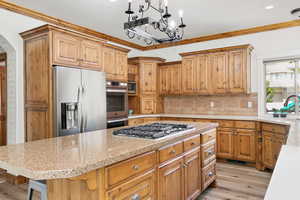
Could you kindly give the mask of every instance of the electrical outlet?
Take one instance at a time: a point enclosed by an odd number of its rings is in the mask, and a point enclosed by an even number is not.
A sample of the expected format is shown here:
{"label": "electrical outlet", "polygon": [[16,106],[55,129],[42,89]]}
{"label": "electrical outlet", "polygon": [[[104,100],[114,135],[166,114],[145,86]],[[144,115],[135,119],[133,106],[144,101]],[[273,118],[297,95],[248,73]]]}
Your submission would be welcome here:
{"label": "electrical outlet", "polygon": [[253,106],[253,102],[249,101],[248,104],[248,108],[252,108]]}
{"label": "electrical outlet", "polygon": [[214,102],[212,100],[210,103],[210,107],[213,108],[214,108]]}

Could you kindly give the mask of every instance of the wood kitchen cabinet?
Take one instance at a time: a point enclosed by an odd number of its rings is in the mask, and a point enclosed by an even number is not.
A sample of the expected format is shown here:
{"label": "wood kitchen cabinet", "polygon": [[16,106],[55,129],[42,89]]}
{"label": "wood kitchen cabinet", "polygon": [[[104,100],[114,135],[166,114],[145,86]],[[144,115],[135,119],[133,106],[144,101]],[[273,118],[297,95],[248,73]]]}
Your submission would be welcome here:
{"label": "wood kitchen cabinet", "polygon": [[255,130],[237,129],[235,138],[236,140],[235,160],[239,160],[253,162],[255,162],[256,156],[256,139],[255,141],[256,136],[256,132]]}
{"label": "wood kitchen cabinet", "polygon": [[250,45],[242,45],[240,46],[236,46],[192,52],[179,54],[182,56],[182,94],[206,95],[223,94],[229,93],[233,94],[242,93],[250,93],[250,83],[251,65],[250,61],[252,48]]}
{"label": "wood kitchen cabinet", "polygon": [[185,187],[184,184],[184,161],[183,157],[180,157],[175,160],[160,168],[159,167],[158,174],[158,199],[161,200],[183,200],[185,195],[184,194]]}
{"label": "wood kitchen cabinet", "polygon": [[262,155],[263,163],[265,166],[269,168],[273,168],[274,166],[273,151],[272,136],[273,134],[269,132],[264,132],[262,133],[263,137],[263,150]]}
{"label": "wood kitchen cabinet", "polygon": [[127,60],[130,65],[136,65],[138,66],[139,76],[138,82],[137,84],[139,88],[139,92],[137,96],[138,97],[140,109],[139,108],[140,114],[148,114],[161,113],[163,109],[163,103],[162,99],[159,94],[159,75],[160,71],[158,68],[158,64],[164,62],[165,60],[160,58],[154,57],[134,57]]}
{"label": "wood kitchen cabinet", "polygon": [[79,37],[66,33],[58,31],[53,31],[53,63],[57,65],[80,67],[93,69],[101,71],[103,66],[102,63],[102,50],[103,42],[94,41]]}
{"label": "wood kitchen cabinet", "polygon": [[233,130],[229,128],[219,128],[217,134],[217,156],[220,158],[233,159],[234,157],[234,140],[235,134]]}
{"label": "wood kitchen cabinet", "polygon": [[107,80],[116,81],[122,81],[127,82],[128,80],[128,71],[127,56],[128,50],[121,48],[117,48],[108,44],[105,44],[103,50],[103,61],[104,71],[106,72]]}
{"label": "wood kitchen cabinet", "polygon": [[173,95],[180,94],[181,92],[181,62],[171,62],[169,63],[164,63],[159,65],[159,75],[160,73],[159,83],[160,95]]}
{"label": "wood kitchen cabinet", "polygon": [[[70,67],[103,71],[103,65],[111,65],[116,58],[118,65],[118,79],[122,74],[127,77],[127,54],[128,50],[110,45],[105,45],[115,49],[114,59],[107,59],[106,51],[103,52],[105,41],[86,34],[75,32],[50,25],[43,25],[43,26],[21,33],[20,34],[24,41],[24,76],[25,128],[26,136],[25,141],[29,141],[49,138],[54,136],[53,111],[53,80],[52,67],[56,65]],[[105,55],[106,60],[102,57]]]}

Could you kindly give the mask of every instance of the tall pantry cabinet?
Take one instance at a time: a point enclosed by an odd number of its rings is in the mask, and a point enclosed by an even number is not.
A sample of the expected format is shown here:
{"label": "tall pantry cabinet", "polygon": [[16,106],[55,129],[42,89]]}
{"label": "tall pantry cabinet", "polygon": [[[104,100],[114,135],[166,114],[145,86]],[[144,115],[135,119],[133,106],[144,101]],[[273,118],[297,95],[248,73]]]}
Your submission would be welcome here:
{"label": "tall pantry cabinet", "polygon": [[163,106],[162,99],[159,95],[159,86],[158,88],[159,80],[159,73],[158,64],[164,62],[165,60],[160,58],[154,57],[134,57],[129,59],[128,60],[129,64],[133,64],[138,65],[139,71],[139,81],[137,85],[138,85],[139,89],[139,96],[138,94],[140,109],[140,114],[149,114],[158,113],[162,112]]}

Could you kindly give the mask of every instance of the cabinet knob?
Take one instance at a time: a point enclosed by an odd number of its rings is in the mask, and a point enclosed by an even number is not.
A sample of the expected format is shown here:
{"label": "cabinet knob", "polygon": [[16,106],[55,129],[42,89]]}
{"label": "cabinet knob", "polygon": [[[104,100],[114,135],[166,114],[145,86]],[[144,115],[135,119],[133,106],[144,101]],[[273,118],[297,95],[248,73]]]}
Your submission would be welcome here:
{"label": "cabinet knob", "polygon": [[209,152],[208,150],[208,155],[212,155],[213,153],[213,151],[211,149]]}
{"label": "cabinet knob", "polygon": [[176,153],[176,149],[175,151],[174,149],[169,152],[171,154],[175,154]]}
{"label": "cabinet knob", "polygon": [[140,200],[141,199],[139,194],[134,194],[131,198],[131,200]]}
{"label": "cabinet knob", "polygon": [[195,145],[195,142],[191,142],[190,145],[193,146]]}
{"label": "cabinet knob", "polygon": [[131,168],[134,170],[139,170],[139,166],[137,165],[135,165]]}
{"label": "cabinet knob", "polygon": [[215,174],[213,172],[209,172],[208,175],[210,177],[211,177]]}

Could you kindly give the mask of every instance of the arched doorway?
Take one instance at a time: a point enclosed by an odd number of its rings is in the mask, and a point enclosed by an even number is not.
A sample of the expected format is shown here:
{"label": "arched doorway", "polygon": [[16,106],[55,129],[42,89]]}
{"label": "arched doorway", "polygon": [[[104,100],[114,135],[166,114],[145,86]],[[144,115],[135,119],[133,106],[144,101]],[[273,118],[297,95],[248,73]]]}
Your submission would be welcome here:
{"label": "arched doorway", "polygon": [[6,52],[0,47],[0,146],[8,144],[7,143],[7,131],[6,133],[7,127],[6,129],[7,125],[7,100],[7,59]]}
{"label": "arched doorway", "polygon": [[[0,62],[0,77],[0,145],[11,144],[15,143],[16,139],[16,100],[17,102],[16,95],[16,51],[12,45],[5,37],[0,34],[0,53],[2,56],[2,62]],[[3,74],[1,71],[1,66],[3,71]]]}

